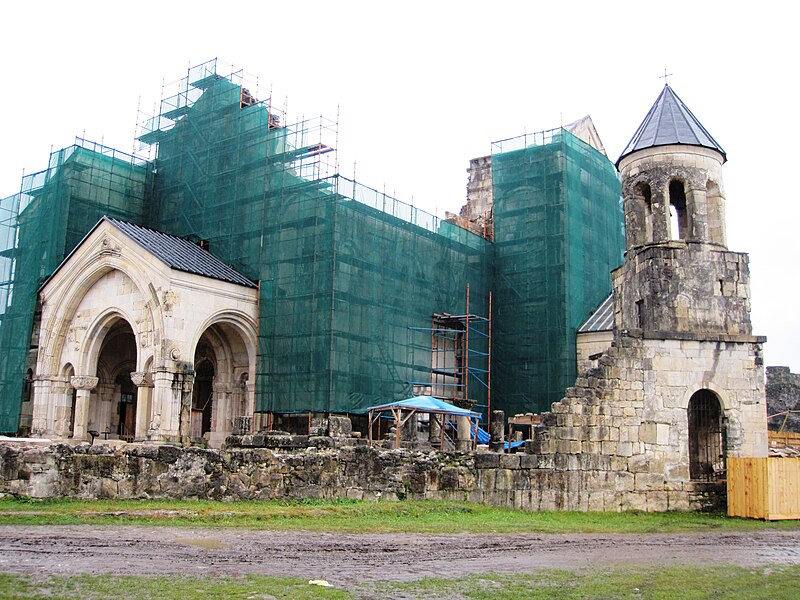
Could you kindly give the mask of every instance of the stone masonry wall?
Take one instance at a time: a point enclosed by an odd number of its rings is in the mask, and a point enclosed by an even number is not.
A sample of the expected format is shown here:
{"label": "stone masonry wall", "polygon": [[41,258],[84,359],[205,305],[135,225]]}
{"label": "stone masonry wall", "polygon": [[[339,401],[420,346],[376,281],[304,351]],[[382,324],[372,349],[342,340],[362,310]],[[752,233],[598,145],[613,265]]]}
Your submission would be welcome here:
{"label": "stone masonry wall", "polygon": [[0,492],[35,497],[108,498],[185,498],[230,500],[253,499],[351,498],[368,500],[429,499],[463,500],[526,510],[643,510],[694,509],[718,505],[725,500],[718,486],[700,486],[693,489],[664,490],[657,494],[635,488],[632,483],[605,470],[591,469],[594,465],[574,463],[567,455],[536,456],[528,454],[464,453],[425,453],[402,450],[377,450],[365,446],[280,452],[264,449],[211,450],[168,446],[133,446],[123,449],[100,446],[55,444],[48,446],[0,442]]}
{"label": "stone masonry wall", "polygon": [[621,502],[633,502],[632,508],[648,510],[689,509],[697,504],[697,494],[711,490],[710,485],[690,480],[687,402],[693,393],[708,388],[719,396],[725,417],[728,456],[767,456],[763,378],[759,367],[760,344],[682,340],[653,340],[631,336],[620,336],[598,362],[598,366],[581,374],[562,400],[552,405],[552,412],[545,414],[527,451],[539,456],[539,465],[581,473],[588,480],[607,484],[595,486],[590,498],[590,507],[599,509]]}

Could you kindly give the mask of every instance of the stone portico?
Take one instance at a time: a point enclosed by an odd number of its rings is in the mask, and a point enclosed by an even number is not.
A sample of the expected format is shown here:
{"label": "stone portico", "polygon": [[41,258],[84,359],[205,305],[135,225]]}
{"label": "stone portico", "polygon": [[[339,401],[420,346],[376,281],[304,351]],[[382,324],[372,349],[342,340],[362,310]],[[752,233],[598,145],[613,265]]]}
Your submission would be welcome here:
{"label": "stone portico", "polygon": [[256,345],[257,286],[192,242],[104,217],[44,285],[40,293],[42,309],[39,351],[34,385],[32,433],[39,436],[88,440],[92,434],[130,441],[176,442],[203,438],[210,446],[219,446],[232,429],[233,417],[253,413]]}

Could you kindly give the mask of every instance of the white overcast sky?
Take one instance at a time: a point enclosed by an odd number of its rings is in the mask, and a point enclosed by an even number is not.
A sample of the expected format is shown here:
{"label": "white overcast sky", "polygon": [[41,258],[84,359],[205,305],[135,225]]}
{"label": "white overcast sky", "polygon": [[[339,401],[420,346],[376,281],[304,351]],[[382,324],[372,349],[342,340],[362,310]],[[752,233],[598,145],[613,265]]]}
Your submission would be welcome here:
{"label": "white overcast sky", "polygon": [[21,173],[44,169],[50,149],[71,145],[76,135],[131,152],[139,105],[148,112],[161,95],[161,84],[185,77],[188,66],[216,58],[241,67],[287,106],[288,116],[339,115],[338,155],[341,174],[352,177],[354,161],[358,180],[432,212],[456,211],[464,201],[468,159],[490,153],[491,141],[556,127],[590,113],[612,161],[616,159],[661,90],[665,67],[671,75],[668,82],[726,151],[729,160],[724,169],[729,248],[750,253],[754,333],[767,336],[766,365],[785,365],[800,373],[800,341],[798,249],[800,222],[795,145],[799,139],[796,62],[800,56],[796,20],[788,2],[571,2],[473,1],[270,2],[86,2],[7,2],[0,23],[3,81],[0,97],[0,198],[18,191]]}

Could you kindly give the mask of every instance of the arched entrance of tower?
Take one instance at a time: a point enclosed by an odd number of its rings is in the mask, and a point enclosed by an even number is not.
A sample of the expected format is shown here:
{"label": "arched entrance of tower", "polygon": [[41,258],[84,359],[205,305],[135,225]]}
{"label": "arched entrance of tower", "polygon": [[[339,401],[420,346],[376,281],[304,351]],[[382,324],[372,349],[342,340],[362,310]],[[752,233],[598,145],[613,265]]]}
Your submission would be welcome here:
{"label": "arched entrance of tower", "polygon": [[92,401],[89,408],[88,429],[96,431],[104,437],[133,441],[136,431],[137,388],[131,380],[131,372],[136,371],[137,352],[135,335],[131,326],[124,318],[118,317],[109,324],[100,348],[97,360],[97,370],[98,384],[96,390],[92,392]]}
{"label": "arched entrance of tower", "polygon": [[702,389],[695,392],[690,398],[688,408],[689,456],[690,476],[691,480],[706,481],[717,481],[725,478],[725,472],[726,438],[723,417],[722,405],[718,396],[710,390]]}
{"label": "arched entrance of tower", "polygon": [[248,348],[247,337],[242,328],[236,324],[228,322],[219,322],[206,327],[198,341],[194,355],[194,384],[192,390],[191,436],[195,442],[203,441],[214,448],[220,446],[232,431],[234,418],[252,414],[247,382],[249,378],[253,350]]}

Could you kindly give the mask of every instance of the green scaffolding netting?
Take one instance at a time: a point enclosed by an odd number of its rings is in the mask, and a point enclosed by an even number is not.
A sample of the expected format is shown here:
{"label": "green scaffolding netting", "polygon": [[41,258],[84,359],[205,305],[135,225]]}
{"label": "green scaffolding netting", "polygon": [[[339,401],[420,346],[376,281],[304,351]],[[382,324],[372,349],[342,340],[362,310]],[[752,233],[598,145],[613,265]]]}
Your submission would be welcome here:
{"label": "green scaffolding netting", "polygon": [[[489,372],[486,321],[464,315],[489,316],[489,292],[493,292],[492,406],[514,412],[546,410],[575,379],[575,329],[610,291],[609,271],[620,264],[623,247],[619,181],[608,158],[570,134],[558,131],[546,141],[512,150],[502,143],[492,157],[495,243],[323,168],[335,142],[335,125],[321,118],[287,125],[269,100],[260,101],[244,87],[238,74],[218,75],[215,61],[192,68],[173,94],[163,97],[159,114],[147,122],[139,140],[157,150],[156,158],[146,161],[85,141],[52,154],[47,170],[24,177],[20,193],[0,201],[0,432],[15,432],[19,423],[30,425],[31,375],[37,351],[37,290],[104,214],[185,238],[207,241],[214,255],[260,285],[255,410],[281,412],[362,412],[369,406],[405,398],[433,383],[438,347],[453,353],[436,384],[456,386],[449,399],[466,396],[485,413]],[[461,379],[449,373],[455,363],[469,375]],[[443,315],[444,330],[438,332],[433,315]]]}
{"label": "green scaffolding netting", "polygon": [[[361,412],[370,405],[411,396],[416,384],[430,382],[431,356],[430,332],[423,331],[435,312],[463,313],[466,309],[465,286],[471,285],[471,312],[487,313],[491,255],[488,241],[386,195],[336,175],[324,176],[319,160],[332,150],[325,137],[332,125],[322,119],[285,126],[269,101],[257,101],[234,76],[219,77],[212,64],[194,68],[180,84],[178,93],[162,100],[161,112],[138,139],[157,146],[157,158],[146,163],[85,142],[54,154],[48,170],[25,179],[22,194],[3,201],[4,276],[2,291],[9,307],[2,320],[3,362],[2,431],[16,431],[27,366],[32,366],[36,350],[29,347],[37,289],[104,214],[186,238],[207,241],[213,254],[260,284],[255,410],[283,412]],[[470,371],[478,375],[469,396],[479,405],[485,404],[486,341],[475,337],[469,347],[476,347]]]}
{"label": "green scaffolding netting", "polygon": [[142,221],[150,170],[149,166],[129,155],[79,139],[76,144],[52,153],[47,169],[24,177],[20,193],[0,201],[0,432],[15,433],[19,426],[24,430],[30,426],[30,395],[37,348],[37,336],[32,337],[38,288],[104,214],[133,222]]}
{"label": "green scaffolding netting", "polygon": [[605,156],[578,138],[563,130],[554,130],[543,136],[527,136],[495,144],[492,159],[495,234],[494,255],[495,328],[493,338],[493,396],[510,413],[549,410],[550,404],[560,399],[576,377],[575,333],[578,327],[611,291],[610,271],[621,264],[624,247],[623,221],[620,200],[620,185],[615,169]]}
{"label": "green scaffolding netting", "polygon": [[209,240],[213,254],[260,283],[259,346],[256,388],[257,410],[281,412],[311,411],[360,412],[373,403],[411,396],[414,382],[430,379],[430,342],[423,344],[413,329],[428,325],[434,311],[465,311],[465,284],[471,283],[476,310],[486,311],[488,292],[488,241],[394,199],[339,176],[315,179],[305,177],[306,164],[326,149],[313,125],[276,126],[268,103],[240,108],[240,87],[223,77],[205,86],[203,94],[174,126],[160,135],[155,191],[159,201],[151,210],[150,226],[182,236],[190,235]]}

